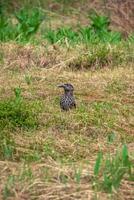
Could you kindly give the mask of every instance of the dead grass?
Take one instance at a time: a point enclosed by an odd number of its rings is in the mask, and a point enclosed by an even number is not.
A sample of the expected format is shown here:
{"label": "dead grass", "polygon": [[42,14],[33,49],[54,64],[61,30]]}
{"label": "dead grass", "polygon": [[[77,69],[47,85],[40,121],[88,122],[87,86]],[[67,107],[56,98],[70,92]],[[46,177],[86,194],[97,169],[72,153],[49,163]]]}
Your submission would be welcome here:
{"label": "dead grass", "polygon": [[[10,159],[11,161],[6,160],[0,161],[0,187],[1,199],[71,199],[108,199],[112,198],[127,199],[128,195],[133,200],[132,187],[133,183],[123,182],[120,188],[120,195],[115,194],[111,198],[108,194],[102,193],[100,194],[92,189],[93,168],[98,151],[101,149],[105,156],[109,152],[114,153],[117,148],[121,148],[123,143],[127,143],[131,153],[132,159],[134,153],[132,148],[134,140],[133,124],[134,124],[133,106],[134,100],[134,66],[132,62],[124,66],[117,67],[91,71],[85,70],[75,71],[68,68],[68,64],[64,61],[69,59],[69,55],[73,52],[62,51],[59,49],[56,51],[50,48],[46,54],[49,61],[49,55],[51,64],[47,67],[40,67],[39,61],[45,58],[44,53],[40,47],[35,48],[26,46],[24,48],[15,44],[2,45],[2,49],[4,53],[3,59],[0,70],[0,98],[4,99],[14,94],[12,89],[18,86],[22,88],[23,97],[29,101],[38,100],[42,103],[43,107],[39,117],[40,121],[40,125],[38,129],[33,131],[16,130],[16,131],[9,130],[14,143],[14,153]],[[62,92],[57,88],[58,83],[69,82],[73,84],[75,88],[75,94],[77,102],[77,109],[67,113],[61,112],[59,106],[59,97]],[[109,144],[108,137],[113,133],[115,137],[111,145]],[[51,60],[54,54],[54,61]],[[127,194],[123,191],[127,190]],[[50,67],[52,64],[55,67]]]}
{"label": "dead grass", "polygon": [[[122,149],[122,144],[126,143],[130,154],[130,159],[134,162],[134,83],[133,44],[122,44],[115,46],[109,46],[109,51],[107,55],[107,59],[105,63],[98,62],[100,48],[92,47],[88,49],[82,45],[76,45],[74,48],[67,43],[65,48],[57,45],[49,46],[42,40],[42,44],[37,46],[31,45],[22,45],[14,43],[8,43],[0,44],[0,100],[6,99],[13,95],[13,89],[17,87],[21,88],[24,99],[31,102],[37,100],[42,104],[42,111],[39,116],[39,127],[35,130],[25,130],[17,128],[14,130],[10,129],[4,130],[5,137],[9,136],[13,142],[10,141],[5,151],[5,155],[10,153],[10,147],[14,149],[9,158],[0,159],[0,199],[21,200],[32,199],[47,200],[72,200],[70,199],[92,200],[96,199],[105,200],[111,199],[118,200],[133,200],[134,195],[133,192],[134,182],[124,178],[118,191],[114,191],[113,194],[107,194],[102,191],[98,192],[93,185],[93,171],[96,158],[99,151],[103,152],[104,156],[109,155],[114,155],[117,149]],[[120,29],[124,32],[128,32],[132,30],[134,20],[128,20],[132,17],[127,15],[132,11],[126,12],[127,8],[132,8],[131,2],[121,3],[120,10],[116,3],[106,2],[106,8],[103,2],[97,0],[84,3],[72,3],[73,7],[69,7],[65,10],[67,15],[63,15],[63,7],[58,3],[49,3],[48,15],[51,19],[51,27],[58,27],[64,24],[76,26],[78,20],[83,24],[87,24],[87,14],[90,8],[95,8],[101,12],[109,11],[112,15],[112,23],[115,28],[120,23]],[[67,113],[61,112],[59,106],[59,97],[62,92],[57,87],[58,83],[70,82],[74,85],[77,104],[77,109]],[[89,55],[96,53],[96,59],[94,63],[90,64]],[[14,8],[19,5],[14,1]],[[108,141],[113,137],[112,142]]]}
{"label": "dead grass", "polygon": [[51,45],[50,46],[42,41],[42,45],[35,46],[30,44],[24,45],[13,43],[15,42],[1,44],[1,48],[0,52],[1,58],[0,66],[4,69],[2,70],[7,69],[15,71],[24,71],[29,70],[34,67],[37,68],[52,68],[52,70],[55,68],[59,70],[65,68],[65,69],[80,70],[85,70],[89,69],[94,70],[104,68],[109,68],[122,65],[122,66],[129,65],[133,62],[134,58],[133,54],[134,50],[133,44],[127,42],[123,42],[116,45],[103,45],[105,44],[92,45],[88,47],[85,45],[79,44],[81,45],[75,45],[75,47],[68,44],[64,47],[57,44]]}

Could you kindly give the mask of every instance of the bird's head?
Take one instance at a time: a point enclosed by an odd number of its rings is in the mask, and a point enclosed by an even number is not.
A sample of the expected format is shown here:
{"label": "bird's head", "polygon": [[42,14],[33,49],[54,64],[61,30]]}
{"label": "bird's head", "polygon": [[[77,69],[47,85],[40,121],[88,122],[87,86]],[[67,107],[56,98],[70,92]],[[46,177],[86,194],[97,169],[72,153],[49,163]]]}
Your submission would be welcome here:
{"label": "bird's head", "polygon": [[68,83],[64,84],[58,85],[58,87],[63,88],[64,88],[65,93],[66,92],[70,92],[68,91],[73,92],[74,88],[73,85],[72,85]]}

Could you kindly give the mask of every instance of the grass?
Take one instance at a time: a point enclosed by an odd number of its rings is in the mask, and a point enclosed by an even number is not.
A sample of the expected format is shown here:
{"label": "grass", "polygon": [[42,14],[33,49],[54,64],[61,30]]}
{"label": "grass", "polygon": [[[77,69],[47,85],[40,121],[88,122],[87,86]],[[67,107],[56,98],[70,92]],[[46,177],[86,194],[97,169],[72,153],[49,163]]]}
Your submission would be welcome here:
{"label": "grass", "polygon": [[[117,199],[133,198],[133,176],[134,170],[133,166],[134,154],[133,146],[134,142],[133,121],[134,123],[133,88],[134,79],[133,48],[133,34],[126,41],[120,38],[120,34],[108,30],[109,28],[109,19],[105,16],[92,13],[93,20],[91,24],[85,27],[79,26],[79,29],[73,26],[66,26],[50,30],[49,36],[52,41],[52,45],[41,37],[42,31],[48,31],[43,29],[44,24],[39,20],[41,16],[39,12],[37,17],[36,26],[33,27],[33,22],[31,18],[30,23],[27,14],[20,11],[19,16],[23,18],[21,22],[17,22],[17,28],[21,33],[22,39],[20,44],[15,38],[10,43],[7,39],[2,40],[0,52],[0,164],[0,199],[59,199],[62,195],[62,199],[72,198],[73,199]],[[76,98],[77,108],[69,112],[61,112],[59,105],[59,99],[62,92],[57,88],[57,84],[71,82],[75,89],[74,93]],[[57,19],[51,18],[57,28],[58,15]],[[64,3],[68,6],[68,1],[58,1]],[[97,38],[95,42],[91,42],[94,36]],[[37,43],[32,42],[32,37],[36,39]],[[8,20],[7,26],[11,25]],[[88,37],[92,34],[91,38]]]}
{"label": "grass", "polygon": [[35,104],[29,104],[29,102],[25,102],[22,97],[21,94],[21,88],[15,88],[14,93],[15,91],[15,97],[8,100],[9,99],[0,102],[0,124],[1,122],[0,129],[2,130],[6,128],[13,128],[17,127],[24,128],[35,128],[38,126],[37,117],[37,112],[40,112],[37,110],[41,110],[38,102],[35,102]]}
{"label": "grass", "polygon": [[[114,169],[113,165],[115,162],[117,171],[122,167],[120,160],[120,154],[116,153],[115,149],[120,148],[125,142],[128,146],[133,144],[133,104],[130,103],[133,99],[132,87],[133,73],[133,67],[124,68],[123,66],[118,68],[97,70],[93,72],[91,71],[70,71],[70,69],[54,68],[56,69],[45,69],[36,67],[17,71],[8,68],[4,70],[1,68],[1,75],[3,82],[1,89],[1,98],[6,100],[10,92],[14,96],[13,86],[20,84],[21,92],[21,96],[24,102],[31,103],[38,100],[42,103],[42,110],[39,116],[39,124],[38,129],[24,129],[17,127],[17,129],[9,129],[3,130],[1,148],[1,165],[9,160],[12,163],[7,167],[11,170],[9,176],[5,170],[4,175],[4,180],[2,183],[2,192],[4,196],[14,197],[15,194],[7,177],[14,176],[13,181],[14,186],[17,190],[19,184],[20,189],[18,190],[28,197],[27,195],[39,197],[41,194],[35,194],[35,190],[39,187],[44,196],[48,194],[47,191],[53,191],[52,187],[56,187],[57,182],[60,184],[65,196],[66,194],[64,187],[68,189],[70,195],[76,192],[85,190],[85,194],[94,196],[97,191],[109,193],[113,187],[115,177],[112,172]],[[77,102],[77,109],[67,113],[61,112],[59,106],[59,99],[60,91],[56,86],[62,82],[73,82],[75,89],[75,94]],[[98,152],[101,151],[103,155],[103,160],[101,157],[100,167],[96,167],[95,172],[93,172]],[[106,180],[102,180],[103,176],[102,171],[108,176],[111,171],[110,181],[111,186],[107,185]],[[32,189],[26,191],[25,187],[30,187],[31,181],[35,184]],[[31,172],[28,173],[26,168],[24,167],[24,163],[27,164]],[[19,96],[20,89],[17,88],[15,94]],[[42,187],[36,183],[38,179],[41,181]],[[45,193],[43,189],[46,184],[48,189]],[[58,189],[57,194],[53,195],[56,198],[60,191]],[[94,175],[98,177],[94,183]],[[125,176],[120,178],[121,183]],[[21,177],[22,169],[24,178]],[[133,156],[129,147],[130,155]],[[12,162],[13,161],[17,164],[14,166]],[[31,107],[28,106],[30,112]],[[83,198],[84,194],[80,194]],[[120,183],[119,188],[122,188]],[[16,173],[14,170],[16,167]],[[86,188],[88,185],[88,191]],[[83,83],[82,85],[79,80]]]}
{"label": "grass", "polygon": [[[14,13],[14,17],[12,20],[11,16],[7,17],[4,12],[1,13],[0,20],[0,41],[5,42],[7,42],[13,40],[25,43],[25,42],[27,43],[30,39],[32,35],[36,33],[44,17],[40,10],[37,8],[30,8],[32,9],[25,8],[21,8],[20,10]],[[17,22],[15,22],[13,24],[13,20]]]}
{"label": "grass", "polygon": [[[76,30],[72,27],[65,26],[61,27],[56,30],[53,30],[50,25],[50,28],[47,28],[48,23],[44,24],[46,28],[39,30],[40,27],[45,18],[45,12],[41,11],[44,10],[36,7],[29,8],[25,7],[24,7],[12,14],[15,16],[12,19],[10,15],[8,18],[5,16],[4,9],[1,9],[0,24],[0,41],[5,42],[14,40],[23,43],[29,43],[27,42],[36,43],[40,43],[44,40],[49,42],[52,44],[58,43],[63,44],[70,45],[82,43],[87,44],[89,47],[89,44],[94,44],[103,43],[114,44],[119,43],[123,40],[124,42],[124,38],[123,38],[121,33],[110,30],[110,20],[107,16],[101,15],[99,15],[96,11],[92,11],[89,16],[90,23],[91,24],[84,27],[80,25],[76,26]],[[127,41],[133,42],[133,34],[127,37]],[[40,38],[42,38],[42,40],[36,39],[37,31],[39,32]]]}
{"label": "grass", "polygon": [[[121,161],[120,153],[116,152],[117,149],[121,149],[123,144],[127,144],[130,161],[133,160],[132,146],[133,142],[133,83],[134,79],[133,64],[133,58],[126,44],[109,47],[103,46],[106,50],[106,57],[107,61],[103,59],[105,50],[101,45],[97,47],[93,46],[89,48],[80,45],[78,49],[58,46],[46,48],[44,54],[44,47],[40,46],[22,45],[10,43],[2,45],[1,52],[2,61],[1,64],[1,86],[0,90],[1,98],[0,103],[1,107],[1,119],[5,124],[1,129],[0,138],[1,136],[0,155],[2,169],[4,164],[8,161],[9,165],[2,175],[3,181],[1,184],[2,198],[15,197],[15,193],[12,189],[12,183],[19,196],[22,194],[27,198],[38,197],[43,194],[43,198],[53,193],[53,187],[57,189],[57,193],[52,196],[57,199],[62,191],[66,197],[67,192],[75,198],[79,195],[86,198],[90,196],[95,198],[98,192],[105,194],[103,197],[107,198],[109,193],[113,196],[117,196],[114,191],[122,190],[123,187],[129,188],[129,195],[132,196],[131,181],[133,181],[133,176],[128,176],[128,171]],[[77,104],[77,108],[67,113],[61,112],[59,106],[59,97],[62,92],[57,87],[58,83],[69,82],[74,84]],[[77,58],[82,56],[87,58],[82,59],[80,68],[76,68]],[[87,67],[92,56],[96,59],[92,65]],[[116,56],[120,55],[121,51],[122,62],[117,60]],[[14,177],[11,184],[7,177]],[[25,168],[25,163],[31,171],[29,171]],[[112,52],[116,53],[112,59],[111,55]],[[49,64],[45,65],[47,57]],[[31,185],[33,181],[33,187],[27,190]],[[62,189],[57,188],[57,184],[58,183]],[[34,193],[40,188],[40,193]],[[102,153],[97,159],[98,152]],[[38,179],[42,185],[38,185]],[[48,189],[44,192],[44,186]],[[132,43],[129,48],[133,49]],[[104,51],[100,52],[101,48]],[[22,178],[22,172],[24,177]]]}
{"label": "grass", "polygon": [[41,107],[38,102],[29,103],[28,101],[25,101],[21,95],[21,88],[15,88],[14,91],[15,95],[16,96],[11,98],[2,100],[0,102],[0,137],[1,141],[0,150],[0,155],[1,159],[14,159],[14,155],[16,152],[16,145],[14,140],[10,132],[11,131],[21,129],[27,129],[25,130],[35,129],[38,127],[39,123],[38,118],[38,114],[40,110],[41,112]]}
{"label": "grass", "polygon": [[[118,188],[119,188],[120,185],[122,180],[125,175],[129,177],[129,179],[133,179],[132,171],[133,165],[133,163],[129,160],[129,156],[127,147],[128,146],[124,145],[121,153],[117,152],[116,153],[115,157],[113,157],[110,155],[109,154],[105,161],[102,161],[103,156],[101,151],[100,153],[99,153],[97,158],[96,161],[94,169],[95,180],[94,185],[98,185],[99,187],[105,191],[110,193]],[[99,179],[98,176],[100,173],[103,177],[100,183],[97,183]],[[102,173],[100,169],[102,164],[100,163],[103,163],[103,171]]]}
{"label": "grass", "polygon": [[131,62],[134,58],[133,53],[131,55],[131,51],[133,51],[133,43],[132,45],[128,45],[127,41],[126,43],[121,43],[116,45],[112,45],[99,43],[97,45],[93,45],[90,47],[86,47],[82,49],[78,47],[78,51],[77,49],[78,54],[70,61],[69,66],[70,68],[78,70],[83,69],[98,69],[103,68],[106,66],[110,66],[110,67],[114,66],[118,66],[122,64],[123,63],[127,63]]}
{"label": "grass", "polygon": [[90,24],[85,27],[79,26],[77,31],[74,31],[72,27],[60,27],[59,29],[55,30],[50,29],[46,30],[45,34],[45,38],[53,44],[56,43],[66,44],[67,42],[70,44],[82,43],[86,43],[87,45],[92,44],[98,44],[99,42],[104,43],[118,43],[123,39],[120,32],[115,32],[110,30],[109,25],[110,25],[110,21],[108,17],[101,15],[100,16],[97,12],[93,11],[89,16],[90,22],[91,20]]}

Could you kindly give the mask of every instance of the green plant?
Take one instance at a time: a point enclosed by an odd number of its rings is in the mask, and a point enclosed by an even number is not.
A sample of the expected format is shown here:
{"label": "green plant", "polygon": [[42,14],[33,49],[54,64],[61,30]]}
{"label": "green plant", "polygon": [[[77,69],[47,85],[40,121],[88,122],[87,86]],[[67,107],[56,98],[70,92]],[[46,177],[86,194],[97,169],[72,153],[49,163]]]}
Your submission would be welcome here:
{"label": "green plant", "polygon": [[6,128],[13,128],[17,127],[29,129],[27,128],[36,128],[38,125],[38,119],[37,117],[41,107],[40,106],[39,102],[34,102],[32,103],[25,101],[21,95],[21,88],[15,88],[14,90],[15,96],[16,97],[5,100],[1,100],[0,103],[0,129],[2,130]]}
{"label": "green plant", "polygon": [[27,180],[29,179],[30,180],[34,179],[33,178],[33,173],[31,168],[29,167],[31,166],[25,165],[24,165],[22,169],[20,174],[19,175],[18,179],[20,180],[18,181]]}
{"label": "green plant", "polygon": [[22,160],[23,160],[30,163],[31,162],[36,162],[40,160],[41,159],[41,155],[40,154],[37,150],[33,150],[32,152],[28,152],[28,153],[22,155]]}
{"label": "green plant", "polygon": [[103,156],[102,152],[99,152],[97,156],[97,157],[94,168],[94,175],[97,176],[98,176],[100,170],[101,164],[101,163]]}
{"label": "green plant", "polygon": [[[125,175],[129,178],[133,177],[132,176],[132,163],[129,158],[127,146],[125,145],[123,145],[122,149],[122,153],[119,152],[118,151],[114,157],[110,156],[104,161],[102,158],[101,154],[99,153],[97,158],[96,161],[94,169],[95,184],[93,185],[96,185],[101,189],[107,192],[111,193],[113,190],[118,188],[121,182],[121,181]],[[98,176],[100,172],[101,176],[101,181]],[[99,165],[102,161],[103,165]],[[98,178],[99,180],[99,181],[97,180]]]}
{"label": "green plant", "polygon": [[61,171],[59,177],[61,183],[66,184],[67,184],[68,180],[68,176]]}
{"label": "green plant", "polygon": [[132,43],[134,43],[134,33],[133,33],[129,35],[127,40]]}
{"label": "green plant", "polygon": [[56,30],[48,29],[45,31],[45,35],[44,37],[49,40],[52,44],[57,42],[64,43],[68,40],[68,42],[74,43],[74,42],[78,43],[83,42],[87,44],[90,43],[94,44],[98,44],[99,42],[114,43],[121,41],[121,33],[112,31],[109,29],[110,21],[108,17],[100,15],[95,12],[93,12],[93,13],[89,15],[90,20],[92,25],[84,27],[80,26],[78,27],[77,31],[74,31],[73,28],[69,27],[63,27]]}
{"label": "green plant", "polygon": [[1,50],[0,52],[0,64],[3,64],[4,62],[4,54]]}
{"label": "green plant", "polygon": [[78,41],[78,33],[74,31],[73,30],[71,27],[62,27],[56,30],[47,29],[45,32],[44,38],[48,39],[50,43],[51,42],[53,44],[57,42],[64,43],[65,43],[66,40],[68,40],[68,42],[74,42]]}
{"label": "green plant", "polygon": [[15,16],[19,23],[17,25],[18,36],[18,40],[28,40],[32,34],[36,33],[43,19],[43,17],[42,13],[39,9],[35,8],[29,9],[24,8],[22,9],[18,12],[15,13]]}
{"label": "green plant", "polygon": [[14,175],[10,175],[7,180],[4,188],[2,194],[3,192],[3,199],[5,200],[9,197],[13,195],[12,188],[15,181],[15,176]]}
{"label": "green plant", "polygon": [[26,9],[28,8],[24,8],[15,13],[15,16],[18,22],[19,23],[14,24],[13,25],[12,20],[3,13],[0,16],[0,41],[6,42],[10,40],[25,41],[29,41],[32,35],[36,33],[43,19],[43,15],[40,9],[36,8]]}
{"label": "green plant", "polygon": [[112,94],[112,93],[115,94],[121,94],[126,88],[126,84],[124,83],[120,80],[114,80],[113,82],[109,83],[106,87],[106,89],[105,89],[107,93]]}
{"label": "green plant", "polygon": [[0,134],[0,142],[1,140],[0,145],[0,158],[3,159],[13,159],[13,155],[15,152],[15,143],[13,139],[14,138],[12,138],[10,133],[6,131],[2,131],[1,129]]}
{"label": "green plant", "polygon": [[0,41],[5,42],[9,41],[10,40],[15,40],[17,35],[17,33],[14,25],[13,25],[11,20],[5,16],[4,15],[0,15]]}
{"label": "green plant", "polygon": [[78,168],[80,169],[75,169],[74,178],[76,183],[79,184],[80,184],[81,179],[82,175],[82,168]]}
{"label": "green plant", "polygon": [[25,75],[25,80],[28,85],[30,85],[32,82],[32,76],[28,75]]}
{"label": "green plant", "polygon": [[97,14],[98,13],[94,11],[89,15],[89,19],[91,20],[91,25],[90,27],[92,31],[93,29],[93,35],[95,34],[100,40],[100,41],[104,42],[108,42],[112,43],[119,42],[121,39],[121,34],[118,32],[114,32],[109,29],[110,21],[108,17],[106,16],[101,15]]}
{"label": "green plant", "polygon": [[58,41],[57,37],[56,32],[51,29],[47,29],[45,32],[44,37],[46,39],[52,44],[56,43]]}
{"label": "green plant", "polygon": [[111,144],[115,141],[116,137],[115,133],[114,132],[110,132],[107,137],[107,140],[108,144]]}
{"label": "green plant", "polygon": [[89,26],[85,27],[79,27],[78,31],[79,33],[79,41],[80,41],[87,44],[90,43],[95,44],[99,42],[99,40],[91,27]]}
{"label": "green plant", "polygon": [[[42,176],[42,178],[44,182],[48,182],[52,179],[51,178],[52,173],[51,175],[51,170],[49,166],[44,166],[41,171],[42,171],[43,178]],[[59,177],[61,181],[62,182],[62,180],[61,180],[62,178],[61,179],[59,174]]]}
{"label": "green plant", "polygon": [[59,157],[59,153],[55,147],[54,144],[54,140],[52,138],[48,138],[48,139],[45,143],[43,148],[43,152],[44,156],[48,157],[52,157],[53,159],[57,159]]}
{"label": "green plant", "polygon": [[89,18],[91,21],[91,28],[95,30],[94,31],[98,33],[104,31],[108,30],[109,24],[110,26],[110,21],[108,17],[106,16],[100,15],[96,12],[94,10],[90,13],[89,14]]}
{"label": "green plant", "polygon": [[[114,45],[104,44],[99,42],[98,44],[90,45],[91,46],[86,46],[85,50],[80,52],[79,50],[76,52],[80,53],[72,60],[68,63],[69,67],[75,70],[84,69],[88,69],[92,68],[95,69],[99,69],[106,66],[118,66],[122,64],[123,63],[127,63],[132,61],[133,59],[133,46],[131,45],[130,44],[128,48],[126,44],[122,44],[125,46],[123,46],[119,44]],[[123,49],[125,50],[122,50]]]}

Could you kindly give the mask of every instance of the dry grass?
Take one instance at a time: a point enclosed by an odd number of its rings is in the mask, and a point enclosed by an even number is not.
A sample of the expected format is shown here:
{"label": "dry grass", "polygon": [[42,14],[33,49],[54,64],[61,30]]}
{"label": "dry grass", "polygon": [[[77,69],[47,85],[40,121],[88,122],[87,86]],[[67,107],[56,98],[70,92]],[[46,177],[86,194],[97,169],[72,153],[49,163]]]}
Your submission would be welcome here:
{"label": "dry grass", "polygon": [[[101,198],[99,193],[92,188],[93,168],[98,151],[102,150],[105,156],[109,152],[114,153],[116,149],[120,149],[123,143],[127,143],[132,157],[134,153],[133,149],[134,135],[133,127],[134,121],[133,109],[134,97],[134,67],[133,63],[123,66],[98,70],[88,71],[73,71],[68,68],[68,62],[62,62],[69,59],[69,54],[72,54],[72,50],[68,51],[68,55],[66,50],[62,51],[60,49],[56,51],[51,47],[46,54],[47,58],[51,63],[54,54],[54,65],[47,67],[40,67],[39,60],[45,57],[41,47],[36,48],[27,46],[23,47],[15,44],[2,45],[3,59],[0,71],[0,98],[3,99],[13,95],[13,88],[20,86],[22,90],[23,97],[29,101],[39,100],[43,106],[42,112],[39,117],[40,121],[40,125],[38,129],[33,131],[17,130],[9,130],[14,143],[14,154],[10,157],[10,161],[6,160],[0,161],[0,183],[1,199],[5,198],[10,199],[104,199],[113,198],[126,199],[129,197],[133,199],[132,189],[133,183],[123,181],[120,190],[120,195],[115,194],[111,197],[107,194],[101,192]],[[77,109],[67,113],[61,112],[59,106],[59,96],[61,92],[56,86],[63,82],[69,82],[73,84],[75,88],[75,94],[77,102]],[[110,134],[114,134],[115,138],[111,144],[107,141]],[[57,64],[60,59],[60,65]],[[127,195],[125,192],[127,189]]]}
{"label": "dry grass", "polygon": [[[107,57],[103,63],[103,55],[99,54],[103,46],[87,47],[83,45],[70,46],[68,43],[63,47],[56,45],[50,46],[42,41],[41,45],[36,46],[28,44],[26,45],[21,45],[14,42],[1,44],[0,49],[0,100],[4,100],[14,95],[13,89],[20,86],[25,102],[33,102],[38,100],[42,106],[42,110],[39,115],[39,125],[37,129],[28,130],[17,128],[14,129],[8,128],[2,131],[2,141],[4,149],[2,149],[3,155],[0,159],[0,199],[17,200],[33,200],[37,199],[42,200],[72,200],[76,199],[85,200],[93,200],[97,199],[104,200],[112,199],[116,200],[134,200],[134,195],[133,191],[134,185],[133,180],[128,180],[128,177],[124,177],[118,190],[110,194],[103,192],[103,190],[98,191],[95,186],[93,170],[97,155],[99,151],[103,152],[104,158],[108,155],[114,156],[117,149],[122,149],[122,144],[126,143],[128,147],[130,159],[134,162],[134,63],[134,45],[123,43],[113,46],[107,45],[108,51],[105,55]],[[90,9],[95,8],[101,12],[115,13],[111,17],[113,26],[118,28],[127,33],[133,29],[133,20],[131,20],[132,1],[122,2],[119,9],[118,3],[114,3],[110,0],[105,3],[97,0],[95,1],[88,0],[83,3],[77,2],[68,5],[64,11],[61,3],[49,3],[47,13],[51,20],[51,27],[59,27],[64,24],[75,26],[80,20],[81,24],[88,24],[87,14]],[[59,97],[62,92],[56,87],[60,83],[64,83],[69,82],[74,85],[77,104],[77,109],[66,113],[61,111],[59,107]],[[19,4],[14,1],[12,6],[17,8]],[[92,54],[94,62],[89,59]],[[0,147],[0,157],[1,155],[1,145]],[[125,11],[130,8],[129,12]]]}

